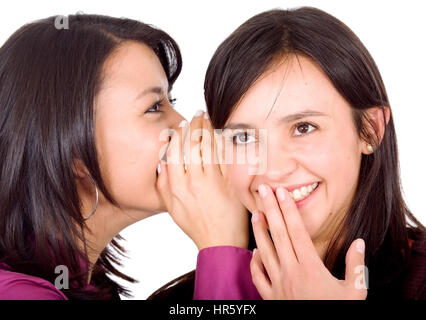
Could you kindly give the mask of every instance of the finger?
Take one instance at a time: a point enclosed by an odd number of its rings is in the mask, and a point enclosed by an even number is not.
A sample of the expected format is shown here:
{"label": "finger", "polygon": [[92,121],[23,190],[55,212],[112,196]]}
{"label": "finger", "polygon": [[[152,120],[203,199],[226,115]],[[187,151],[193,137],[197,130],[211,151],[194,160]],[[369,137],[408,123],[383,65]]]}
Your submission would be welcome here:
{"label": "finger", "polygon": [[167,152],[167,163],[166,167],[168,172],[169,182],[172,189],[176,186],[180,186],[180,182],[184,181],[185,175],[185,170],[183,160],[182,149],[183,137],[182,139],[183,133],[182,128],[187,125],[187,121],[183,120],[179,125],[179,128],[173,132]]}
{"label": "finger", "polygon": [[276,249],[269,235],[268,230],[268,226],[263,213],[259,211],[254,211],[251,219],[253,227],[253,231],[255,239],[259,254],[262,260],[265,267],[267,273],[272,281],[279,281],[279,276],[280,265]]}
{"label": "finger", "polygon": [[298,263],[287,229],[282,213],[274,193],[268,185],[259,185],[258,192],[264,208],[265,216],[271,232],[272,239],[277,250],[278,255],[282,267],[287,268],[291,268]]}
{"label": "finger", "polygon": [[218,158],[217,151],[215,147],[215,140],[214,131],[209,118],[208,113],[204,113],[203,122],[203,126],[201,146],[202,160],[204,171],[208,174],[222,174],[218,165],[219,163]]}
{"label": "finger", "polygon": [[171,200],[170,188],[168,180],[168,174],[166,164],[162,159],[158,164],[157,169],[157,183],[156,183],[160,196],[164,202],[166,206],[168,212],[170,212],[171,204]]}
{"label": "finger", "polygon": [[363,239],[359,238],[354,240],[348,250],[346,256],[345,284],[350,288],[353,289],[356,297],[364,299],[366,297],[368,286],[368,270],[365,266],[365,243]]}
{"label": "finger", "polygon": [[[213,135],[214,139],[215,147],[215,153],[217,160],[218,166],[222,176],[226,176],[226,166],[233,163],[233,158],[230,154],[232,153],[228,151],[233,149],[232,143],[231,145],[229,140],[228,142],[229,136],[226,135],[226,130],[218,129],[213,129],[214,133]],[[210,125],[213,126],[210,119]]]}
{"label": "finger", "polygon": [[267,299],[271,296],[272,286],[269,277],[265,274],[266,270],[265,269],[262,261],[257,249],[254,249],[252,258],[250,264],[250,269],[252,277],[252,280],[262,298]]}
{"label": "finger", "polygon": [[304,262],[311,263],[316,260],[320,259],[309,234],[306,228],[299,211],[293,199],[288,191],[282,187],[276,189],[276,195],[278,200],[279,206],[281,210],[288,233],[290,239],[298,261],[300,263]]}
{"label": "finger", "polygon": [[202,134],[201,133],[203,122],[203,117],[202,119],[203,111],[198,109],[190,124],[189,133],[185,142],[185,154],[189,156],[187,156],[187,173],[193,177],[194,179],[198,179],[201,175],[203,171],[202,167],[201,154],[201,148],[200,143]]}

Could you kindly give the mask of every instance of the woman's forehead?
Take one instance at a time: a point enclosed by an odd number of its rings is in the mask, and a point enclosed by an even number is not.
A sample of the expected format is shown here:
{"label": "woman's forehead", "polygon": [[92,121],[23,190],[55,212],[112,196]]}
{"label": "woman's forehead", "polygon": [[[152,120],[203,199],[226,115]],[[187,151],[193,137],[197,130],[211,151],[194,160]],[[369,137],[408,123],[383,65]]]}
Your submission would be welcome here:
{"label": "woman's forehead", "polygon": [[329,79],[317,64],[311,59],[302,56],[298,56],[290,59],[286,59],[283,63],[277,64],[264,73],[245,94],[226,123],[226,126],[235,121],[241,122],[246,121],[257,122],[257,123],[303,111],[310,111],[324,113],[332,113],[335,106],[341,104],[345,104],[345,101],[334,87]]}

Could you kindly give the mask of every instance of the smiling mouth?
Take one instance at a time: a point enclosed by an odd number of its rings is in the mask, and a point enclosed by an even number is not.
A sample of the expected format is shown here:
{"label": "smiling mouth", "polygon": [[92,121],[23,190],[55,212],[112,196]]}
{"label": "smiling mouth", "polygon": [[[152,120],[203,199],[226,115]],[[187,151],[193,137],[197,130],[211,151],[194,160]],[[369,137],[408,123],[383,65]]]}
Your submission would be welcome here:
{"label": "smiling mouth", "polygon": [[311,193],[315,191],[319,184],[319,182],[315,182],[315,183],[306,186],[300,187],[302,188],[295,189],[290,192],[291,197],[293,198],[295,202],[300,201],[308,197]]}

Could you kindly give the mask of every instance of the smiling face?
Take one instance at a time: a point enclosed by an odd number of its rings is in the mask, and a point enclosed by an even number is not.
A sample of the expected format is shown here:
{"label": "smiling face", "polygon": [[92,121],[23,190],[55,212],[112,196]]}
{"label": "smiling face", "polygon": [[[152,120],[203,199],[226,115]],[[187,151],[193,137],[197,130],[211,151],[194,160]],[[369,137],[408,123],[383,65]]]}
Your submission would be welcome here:
{"label": "smiling face", "polygon": [[143,218],[157,212],[165,211],[165,206],[155,186],[157,177],[156,171],[160,158],[160,154],[166,142],[160,140],[160,133],[169,128],[176,128],[183,118],[173,109],[169,101],[169,84],[163,68],[155,53],[146,45],[135,42],[127,42],[119,47],[107,60],[104,66],[104,79],[99,93],[96,100],[96,143],[99,154],[99,161],[102,174],[108,189],[120,205],[133,217],[137,219]]}
{"label": "smiling face", "polygon": [[[274,190],[280,185],[292,192],[308,232],[313,240],[327,240],[346,211],[352,200],[357,184],[362,152],[365,148],[365,143],[359,138],[354,125],[350,106],[337,91],[316,63],[304,56],[288,56],[284,62],[276,64],[263,74],[245,94],[226,123],[224,128],[232,128],[232,134],[223,132],[229,142],[234,144],[234,159],[238,156],[235,144],[257,144],[256,149],[260,149],[259,143],[265,143],[265,170],[256,176],[249,173],[252,167],[247,158],[244,164],[239,164],[235,161],[225,167],[226,174],[244,205],[251,211],[263,208],[257,191],[260,184],[269,184]],[[256,135],[243,133],[247,128],[260,129],[266,129],[267,138],[264,142]]]}

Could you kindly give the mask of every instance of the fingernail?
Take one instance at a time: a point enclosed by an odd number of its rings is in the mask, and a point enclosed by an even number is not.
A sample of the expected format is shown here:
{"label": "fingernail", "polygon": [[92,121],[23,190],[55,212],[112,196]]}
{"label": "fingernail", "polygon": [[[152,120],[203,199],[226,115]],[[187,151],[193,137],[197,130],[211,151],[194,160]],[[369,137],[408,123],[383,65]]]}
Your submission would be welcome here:
{"label": "fingernail", "polygon": [[280,201],[284,201],[285,199],[285,193],[283,188],[282,187],[278,187],[278,190],[277,188],[276,193]]}
{"label": "fingernail", "polygon": [[161,172],[161,164],[159,163],[157,167],[157,173],[160,174]]}
{"label": "fingernail", "polygon": [[185,127],[188,122],[186,121],[188,120],[182,120],[179,125],[180,129],[181,127]]}
{"label": "fingernail", "polygon": [[365,243],[363,239],[358,239],[360,240],[357,240],[356,246],[356,250],[362,254],[364,254],[365,250]]}
{"label": "fingernail", "polygon": [[199,109],[195,114],[194,117],[198,117],[202,115],[203,114],[203,110]]}
{"label": "fingernail", "polygon": [[259,219],[259,215],[257,211],[254,211],[252,214],[252,222],[254,223],[258,221]]}
{"label": "fingernail", "polygon": [[207,111],[204,113],[204,119],[208,120],[209,119],[209,115]]}
{"label": "fingernail", "polygon": [[262,184],[258,187],[258,191],[261,197],[264,198],[265,198],[267,194],[267,190],[265,186]]}

